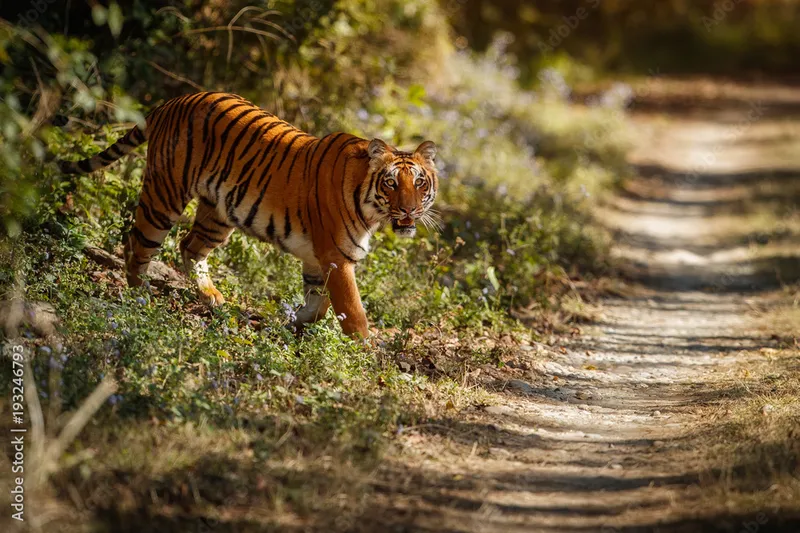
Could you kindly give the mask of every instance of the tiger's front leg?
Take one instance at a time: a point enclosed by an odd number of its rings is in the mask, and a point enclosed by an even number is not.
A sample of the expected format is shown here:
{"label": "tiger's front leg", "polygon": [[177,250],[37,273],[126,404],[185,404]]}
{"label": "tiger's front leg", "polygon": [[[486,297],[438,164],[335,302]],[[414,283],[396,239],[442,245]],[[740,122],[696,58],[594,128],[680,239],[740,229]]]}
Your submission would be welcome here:
{"label": "tiger's front leg", "polygon": [[330,299],[329,299],[322,270],[317,266],[304,263],[303,268],[303,282],[304,304],[296,313],[296,319],[294,323],[297,331],[302,331],[304,326],[322,319],[325,315],[330,306]]}
{"label": "tiger's front leg", "polygon": [[355,263],[343,260],[327,262],[328,268],[327,285],[336,316],[342,326],[343,332],[353,338],[367,338],[369,333],[367,317],[361,301],[355,278]]}

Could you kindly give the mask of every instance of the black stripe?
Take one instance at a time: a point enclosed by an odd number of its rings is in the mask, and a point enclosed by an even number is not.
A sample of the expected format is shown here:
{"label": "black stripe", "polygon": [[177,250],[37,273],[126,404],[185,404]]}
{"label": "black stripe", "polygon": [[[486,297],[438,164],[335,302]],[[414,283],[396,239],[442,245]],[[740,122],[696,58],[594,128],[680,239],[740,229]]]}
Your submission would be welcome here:
{"label": "black stripe", "polygon": [[[248,105],[244,103],[240,103],[231,106],[220,112],[212,124],[211,129],[215,130],[217,125],[231,113],[235,110],[244,107],[248,107]],[[211,142],[207,144],[207,149],[204,155],[203,162],[204,168],[210,160],[211,156],[216,153],[216,146],[217,136],[211,136]]]}
{"label": "black stripe", "polygon": [[329,233],[334,244],[337,249],[341,254],[345,258],[352,263],[357,263],[357,260],[353,258],[341,249],[336,241],[333,237],[333,235]]}
{"label": "black stripe", "polygon": [[272,241],[275,239],[275,229],[273,215],[270,215],[270,217],[268,225],[266,229],[268,239]]}
{"label": "black stripe", "polygon": [[152,249],[160,247],[160,243],[147,239],[137,227],[133,227],[131,231],[132,235],[143,245],[143,247]]}
{"label": "black stripe", "polygon": [[256,185],[259,189],[266,178],[267,182],[264,186],[265,190],[271,179],[269,175],[269,170],[278,153],[274,148],[278,146],[283,138],[288,134],[298,130],[292,129],[288,129],[283,132],[275,136],[265,150],[265,155],[259,163],[259,165],[265,160],[267,154],[272,153],[272,157],[270,159],[264,172]]}
{"label": "black stripe", "polygon": [[134,127],[130,133],[130,138],[137,146],[141,144],[146,140],[142,131],[138,127]]}
{"label": "black stripe", "polygon": [[322,286],[324,283],[323,279],[319,276],[304,274],[303,273],[302,278],[305,285],[318,286]]}
{"label": "black stripe", "polygon": [[228,95],[219,98],[212,103],[207,112],[208,113],[204,122],[203,129],[203,139],[204,143],[208,138],[209,132],[209,123],[213,116],[213,112],[215,108],[226,101],[237,99],[232,95]]}
{"label": "black stripe", "polygon": [[[236,154],[236,147],[239,143],[249,127],[256,121],[264,117],[261,116],[262,111],[258,108],[254,108],[246,111],[235,118],[226,128],[221,137],[221,149],[225,146],[227,136],[231,128],[236,125],[241,118],[252,112],[258,112],[259,115],[250,120],[247,124],[237,136],[230,147],[223,166],[222,170],[219,174],[220,177],[224,176],[229,179],[233,167]],[[230,209],[230,200],[233,198],[231,190],[226,197],[226,208]],[[222,178],[215,185],[215,194],[218,198],[220,188],[222,183]],[[244,170],[239,172],[237,180],[237,186],[242,176]],[[209,181],[206,187],[211,187],[211,181]]]}
{"label": "black stripe", "polygon": [[291,224],[289,211],[288,206],[285,211],[284,230],[284,239],[286,239],[290,236],[291,232]]}
{"label": "black stripe", "polygon": [[85,173],[90,173],[93,169],[92,159],[87,159],[81,161],[77,163],[77,167],[82,171]]}
{"label": "black stripe", "polygon": [[[347,206],[344,189],[345,189],[345,178],[347,174],[347,165],[353,157],[353,154],[348,154],[345,158],[344,165],[342,171],[342,176],[341,197],[343,208],[340,212],[340,215],[347,231],[349,238],[355,243],[357,247],[366,252],[367,250],[355,241],[351,234],[343,215],[342,212],[345,212],[350,223],[355,227],[355,221],[353,219]],[[347,146],[362,141],[358,138],[354,138],[349,140],[343,144],[333,166],[334,171],[339,158]],[[364,229],[368,229],[366,225]]]}
{"label": "black stripe", "polygon": [[[321,138],[315,142],[314,149],[307,152],[306,161],[305,159],[303,178],[305,183],[306,179],[311,177],[310,176],[309,170],[319,148],[323,143]],[[305,207],[307,218],[309,225],[313,232],[313,221],[311,213],[311,195],[315,185],[310,183],[307,187]]]}
{"label": "black stripe", "polygon": [[[223,232],[217,229],[210,228],[202,223],[200,220],[195,219],[192,229],[193,230],[199,229],[206,234],[220,234]],[[228,227],[224,226],[226,229]]]}
{"label": "black stripe", "polygon": [[[168,219],[158,212],[155,212],[149,208],[146,204],[140,202],[140,207],[142,208],[142,212],[145,218],[155,229],[163,231],[171,229],[173,223],[168,223]],[[162,220],[156,220],[160,218]]]}
{"label": "black stripe", "polygon": [[[266,120],[261,109],[255,109],[258,111],[258,115],[252,118],[243,126],[241,131],[234,140],[232,144],[231,151],[235,151],[242,139],[250,130],[253,124],[261,120]],[[254,130],[258,131],[259,127]],[[242,159],[240,157],[236,159]]]}
{"label": "black stripe", "polygon": [[[308,146],[308,142],[298,148],[293,158],[289,168],[287,172],[286,183],[288,184],[291,178],[293,169],[299,156],[304,150]],[[307,135],[308,137],[312,137],[312,139],[316,139],[313,136]]]}
{"label": "black stripe", "polygon": [[353,200],[357,216],[366,229],[370,229],[364,217],[363,211],[361,205],[361,189],[363,182],[357,185],[353,193]]}
{"label": "black stripe", "polygon": [[[291,127],[287,122],[277,120],[277,121],[267,122],[255,130],[250,140],[243,150],[239,157],[239,160],[243,158],[252,146],[259,138],[264,136],[273,128],[281,125],[285,125]],[[266,126],[266,129],[263,128]],[[262,132],[262,128],[264,131]]]}
{"label": "black stripe", "polygon": [[[194,125],[194,120],[189,120],[187,126],[187,130],[186,149],[184,167],[182,177],[183,188],[185,193],[188,193],[189,185],[189,173],[192,161]],[[190,114],[193,115],[198,106],[213,93],[199,93],[201,95],[196,101],[192,101],[188,106],[187,119],[189,118]]]}
{"label": "black stripe", "polygon": [[[279,171],[279,170],[285,161],[287,156],[291,151],[293,144],[299,139],[308,136],[306,133],[301,133],[296,136],[292,138],[288,145],[284,151],[282,156],[275,171]],[[288,183],[288,177],[287,180]]]}
{"label": "black stripe", "polygon": [[297,218],[300,223],[301,227],[301,232],[302,230],[303,235],[307,234],[307,229],[303,220],[301,208],[298,205],[297,212]]}
{"label": "black stripe", "polygon": [[322,214],[319,195],[319,173],[326,156],[328,152],[333,146],[339,138],[346,134],[341,132],[334,135],[332,139],[319,158],[316,171],[314,174],[316,194],[317,214],[321,226],[323,223],[322,218]]}
{"label": "black stripe", "polygon": [[[349,162],[350,156],[347,156],[345,162],[344,168],[341,173],[342,177],[341,196],[343,205],[342,209],[338,210],[340,218],[343,224],[349,239],[356,247],[366,253],[367,251],[354,237],[352,234],[345,218],[344,213],[347,213],[347,218],[353,226],[356,223],[353,221],[347,208],[344,193],[344,182],[346,174],[346,170],[347,162]],[[336,167],[339,160],[346,147],[354,142],[360,141],[360,139],[350,139],[341,146],[336,158],[331,168],[332,173],[336,171]]]}

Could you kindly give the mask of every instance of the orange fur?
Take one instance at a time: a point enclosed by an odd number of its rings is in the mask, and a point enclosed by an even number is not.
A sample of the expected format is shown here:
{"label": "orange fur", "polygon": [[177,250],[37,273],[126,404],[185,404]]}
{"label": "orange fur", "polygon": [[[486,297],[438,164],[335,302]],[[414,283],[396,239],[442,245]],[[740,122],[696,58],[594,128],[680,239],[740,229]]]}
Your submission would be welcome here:
{"label": "orange fur", "polygon": [[368,324],[355,280],[355,264],[367,254],[370,236],[383,224],[390,221],[398,234],[412,236],[416,221],[431,221],[430,209],[439,185],[434,164],[435,146],[428,140],[413,153],[399,152],[377,139],[370,141],[341,132],[318,138],[305,133],[236,95],[221,93],[197,93],[170,100],[148,115],[144,132],[135,127],[117,143],[89,160],[60,163],[65,173],[89,172],[106,166],[145,141],[149,142],[146,167],[134,224],[125,246],[128,284],[141,286],[151,258],[190,200],[201,198],[194,225],[180,245],[186,271],[196,277],[200,297],[212,306],[225,301],[210,279],[205,261],[210,251],[226,241],[234,229],[273,243],[302,260],[306,303],[298,312],[297,327],[323,317],[331,302],[346,334],[368,336]]}

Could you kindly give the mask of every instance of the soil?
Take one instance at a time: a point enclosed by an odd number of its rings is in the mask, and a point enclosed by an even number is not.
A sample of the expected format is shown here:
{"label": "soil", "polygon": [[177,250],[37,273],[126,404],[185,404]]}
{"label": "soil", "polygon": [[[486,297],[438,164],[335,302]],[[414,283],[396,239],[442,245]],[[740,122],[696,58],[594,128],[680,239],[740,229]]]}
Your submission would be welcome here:
{"label": "soil", "polygon": [[[726,95],[724,108],[710,104],[688,111],[646,106],[634,116],[636,147],[630,159],[640,175],[598,212],[598,221],[616,233],[615,251],[627,276],[639,285],[628,296],[604,299],[601,319],[553,350],[537,344],[521,348],[529,363],[523,379],[497,379],[493,405],[468,408],[440,424],[407,430],[399,437],[397,449],[376,473],[368,511],[353,528],[364,531],[509,532],[524,531],[800,531],[800,518],[764,506],[759,512],[737,510],[724,496],[736,467],[725,457],[715,457],[703,438],[724,422],[728,403],[747,394],[749,380],[770,371],[763,354],[775,348],[776,340],[754,326],[753,311],[772,305],[775,288],[800,276],[796,243],[781,241],[782,230],[797,217],[797,206],[786,206],[789,188],[798,193],[800,121],[787,118],[783,99],[780,113],[754,112],[746,92]],[[754,108],[770,111],[770,101],[759,100]]]}

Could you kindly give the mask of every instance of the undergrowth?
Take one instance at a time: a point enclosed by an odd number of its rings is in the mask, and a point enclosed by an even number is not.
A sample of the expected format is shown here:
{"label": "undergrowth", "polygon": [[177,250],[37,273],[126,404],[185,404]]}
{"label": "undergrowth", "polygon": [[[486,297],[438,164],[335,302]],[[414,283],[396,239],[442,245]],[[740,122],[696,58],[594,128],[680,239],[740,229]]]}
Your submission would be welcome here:
{"label": "undergrowth", "polygon": [[[137,199],[144,161],[141,150],[105,171],[66,180],[49,161],[51,156],[74,159],[91,155],[116,140],[152,106],[175,90],[145,88],[123,68],[141,69],[141,56],[103,55],[91,42],[4,25],[1,50],[8,50],[9,76],[3,79],[0,115],[9,119],[2,131],[2,214],[8,236],[0,248],[0,285],[5,299],[16,297],[52,304],[60,320],[57,337],[41,338],[28,331],[24,343],[34,355],[33,372],[44,405],[52,405],[55,395],[67,410],[75,408],[105,376],[112,376],[120,387],[71,449],[50,490],[65,503],[59,514],[110,523],[134,519],[144,506],[159,520],[222,519],[222,504],[233,502],[262,510],[260,517],[239,517],[276,524],[292,515],[309,519],[334,511],[346,529],[370,468],[396,433],[438,415],[483,402],[486,393],[470,381],[474,371],[484,365],[502,367],[515,346],[538,339],[547,332],[546,321],[516,321],[514,311],[524,307],[546,314],[583,300],[575,284],[604,274],[608,267],[606,236],[593,228],[588,208],[624,175],[624,140],[613,118],[619,109],[575,106],[561,91],[521,91],[501,38],[485,55],[452,51],[439,8],[422,2],[407,5],[389,0],[371,3],[344,2],[294,36],[296,47],[277,46],[270,66],[275,85],[270,91],[248,74],[235,89],[318,136],[339,129],[405,146],[430,137],[440,146],[441,191],[437,203],[446,223],[442,234],[424,232],[412,242],[399,240],[388,230],[375,236],[372,253],[358,267],[358,280],[368,317],[378,330],[374,346],[346,340],[331,315],[298,337],[287,327],[301,299],[300,265],[296,259],[238,233],[211,257],[212,272],[229,304],[212,311],[200,306],[191,290],[171,287],[149,291],[128,288],[119,272],[96,263],[85,254],[89,244],[118,255]],[[157,259],[178,268],[177,244],[190,225],[192,207],[167,238]],[[59,74],[33,83],[18,61],[32,52]],[[191,61],[215,43],[225,51],[226,37],[204,35],[191,42]],[[184,35],[213,14],[204,13],[180,25]],[[66,129],[46,124],[59,115],[72,117]],[[226,76],[196,75],[209,89]],[[96,66],[109,63],[119,68],[106,78]],[[312,86],[314,97],[292,99]],[[253,47],[252,58],[262,58],[265,49]],[[145,44],[131,40],[126,46],[139,49]],[[418,36],[430,47],[412,46]],[[325,87],[336,87],[326,101]],[[174,519],[176,509],[190,509]]]}

